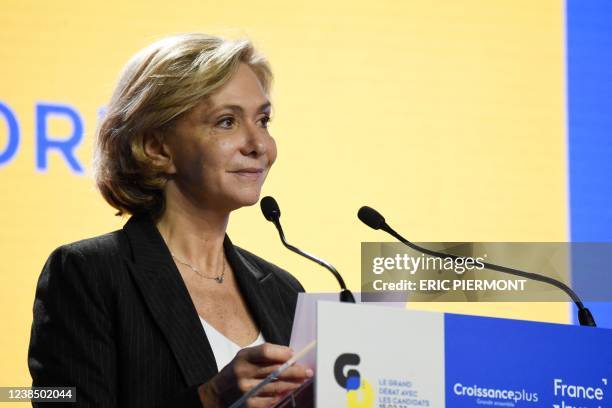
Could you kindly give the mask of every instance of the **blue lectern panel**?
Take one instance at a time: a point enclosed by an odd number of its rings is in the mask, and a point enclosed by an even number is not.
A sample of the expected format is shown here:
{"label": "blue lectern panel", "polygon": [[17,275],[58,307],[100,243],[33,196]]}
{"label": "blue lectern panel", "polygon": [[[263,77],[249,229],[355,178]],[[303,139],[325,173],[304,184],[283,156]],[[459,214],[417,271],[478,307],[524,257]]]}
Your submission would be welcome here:
{"label": "blue lectern panel", "polygon": [[446,406],[455,408],[492,406],[497,407],[612,407],[612,401],[612,353],[612,330],[501,319],[495,319],[447,314],[445,318],[445,360]]}

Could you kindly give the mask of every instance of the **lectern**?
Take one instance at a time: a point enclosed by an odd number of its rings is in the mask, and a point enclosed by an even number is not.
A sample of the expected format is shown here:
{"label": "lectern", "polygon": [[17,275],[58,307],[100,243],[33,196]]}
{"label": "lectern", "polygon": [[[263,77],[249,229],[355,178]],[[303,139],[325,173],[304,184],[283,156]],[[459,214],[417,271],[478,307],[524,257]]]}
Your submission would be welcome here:
{"label": "lectern", "polygon": [[[612,406],[612,330],[599,328],[407,310],[400,308],[318,301],[316,305],[316,329],[311,335],[317,339],[316,352],[304,363],[315,368],[315,379],[307,383],[277,406],[284,407],[411,408],[416,407],[454,408],[475,407],[589,407],[600,408]],[[301,318],[306,326],[313,326],[308,316],[304,320],[297,314],[293,331],[297,333]],[[299,334],[306,337],[308,330]],[[313,340],[305,338],[301,342]]]}

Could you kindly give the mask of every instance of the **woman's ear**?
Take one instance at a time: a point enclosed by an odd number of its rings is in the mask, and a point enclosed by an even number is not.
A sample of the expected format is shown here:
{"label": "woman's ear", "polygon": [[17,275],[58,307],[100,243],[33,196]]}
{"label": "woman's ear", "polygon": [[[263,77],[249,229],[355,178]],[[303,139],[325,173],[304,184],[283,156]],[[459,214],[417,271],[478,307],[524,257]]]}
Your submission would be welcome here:
{"label": "woman's ear", "polygon": [[172,174],[176,173],[176,169],[174,165],[171,152],[168,146],[164,141],[164,135],[158,132],[153,132],[153,133],[145,135],[143,145],[144,153],[151,161],[155,166],[163,170],[167,174]]}

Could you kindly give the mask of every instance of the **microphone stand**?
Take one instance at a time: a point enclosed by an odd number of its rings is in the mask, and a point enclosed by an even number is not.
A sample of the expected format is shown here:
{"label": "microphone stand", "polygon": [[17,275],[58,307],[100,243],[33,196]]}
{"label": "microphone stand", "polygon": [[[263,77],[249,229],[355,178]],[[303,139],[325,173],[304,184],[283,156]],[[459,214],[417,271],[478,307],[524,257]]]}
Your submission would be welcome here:
{"label": "microphone stand", "polygon": [[350,290],[348,290],[342,277],[335,267],[324,260],[318,258],[288,243],[286,240],[282,227],[278,218],[274,218],[272,221],[279,233],[280,238],[284,246],[288,249],[316,263],[329,270],[335,277],[341,287],[340,296],[340,302],[355,303],[354,297]]}
{"label": "microphone stand", "polygon": [[346,285],[340,273],[331,264],[308,253],[288,243],[280,222],[280,209],[276,201],[273,197],[267,196],[261,200],[260,205],[263,214],[266,219],[274,224],[278,232],[283,245],[288,249],[316,263],[330,271],[333,274],[341,288],[340,294],[340,302],[355,303],[355,299],[353,295]]}
{"label": "microphone stand", "polygon": [[[596,327],[596,323],[589,309],[585,307],[578,295],[568,286],[564,283],[543,275],[523,271],[516,269],[484,262],[482,262],[485,268],[492,270],[550,284],[565,292],[572,300],[578,308],[578,318],[580,325],[585,326]],[[407,246],[417,251],[439,258],[447,258],[458,259],[459,257],[455,255],[438,252],[424,248],[409,241],[394,230],[387,224],[383,216],[375,210],[369,207],[362,207],[359,212],[359,219],[367,225],[374,229],[381,229],[394,237]]]}

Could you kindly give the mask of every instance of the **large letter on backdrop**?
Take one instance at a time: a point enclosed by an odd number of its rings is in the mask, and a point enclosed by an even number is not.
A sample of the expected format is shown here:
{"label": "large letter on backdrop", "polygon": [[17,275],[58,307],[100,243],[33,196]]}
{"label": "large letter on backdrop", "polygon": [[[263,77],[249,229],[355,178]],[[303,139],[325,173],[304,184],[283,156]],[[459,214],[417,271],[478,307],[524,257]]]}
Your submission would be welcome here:
{"label": "large letter on backdrop", "polygon": [[[83,125],[82,120],[76,109],[66,105],[44,103],[39,103],[36,106],[36,169],[44,172],[47,168],[47,151],[51,149],[57,149],[62,153],[65,159],[72,170],[77,173],[83,173],[83,168],[77,159],[74,154],[74,150],[80,143],[83,137]],[[47,118],[52,115],[58,115],[66,117],[73,123],[73,132],[68,138],[58,139],[50,139],[48,132],[48,126]]]}
{"label": "large letter on backdrop", "polygon": [[18,150],[19,142],[19,129],[18,122],[15,115],[8,106],[0,101],[0,116],[2,116],[7,126],[7,143],[5,148],[0,153],[0,166],[6,164],[14,157]]}

